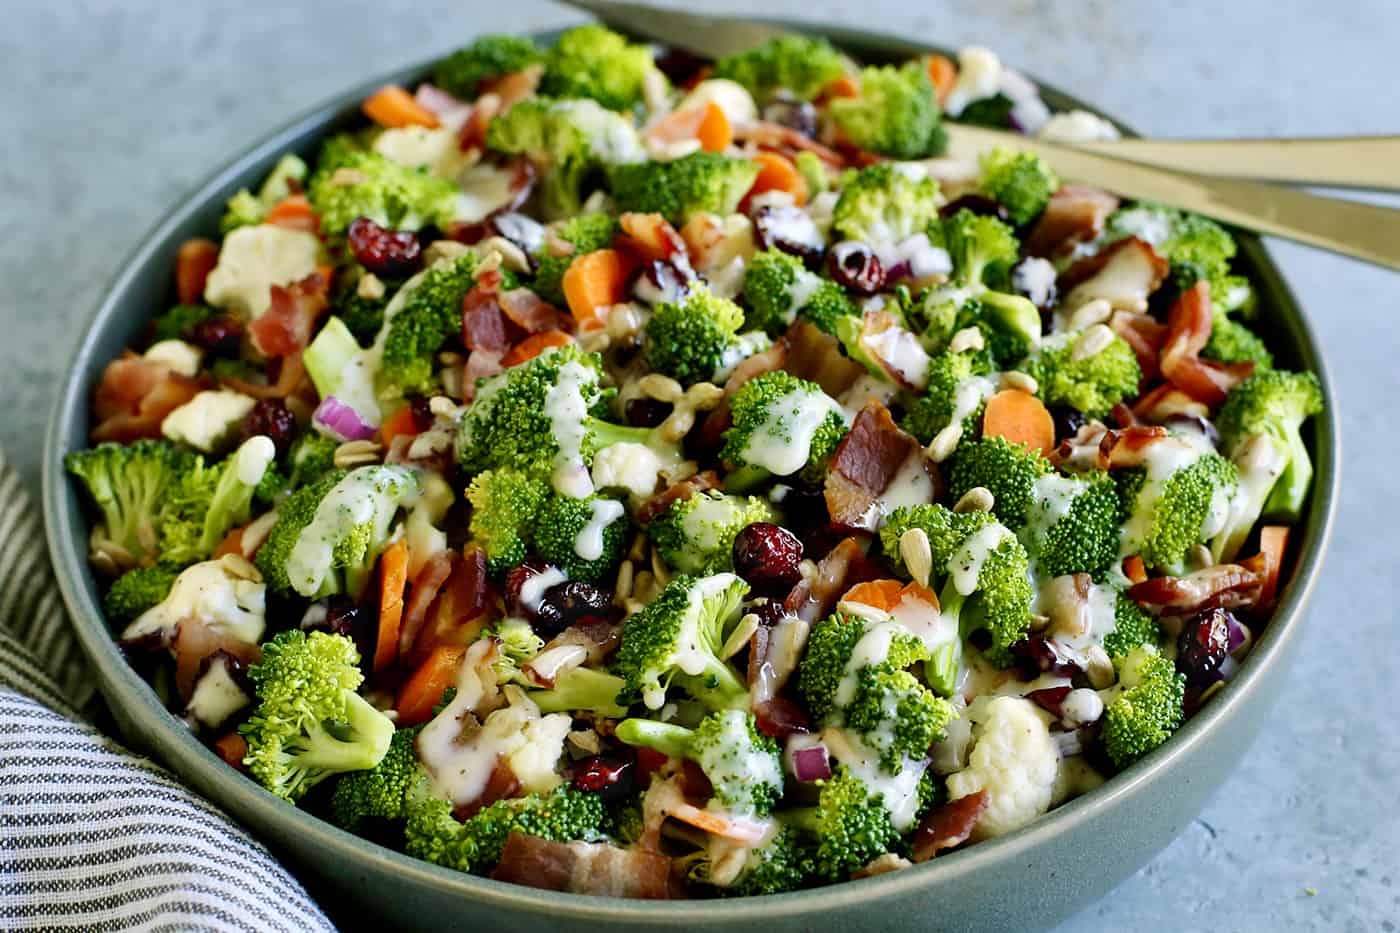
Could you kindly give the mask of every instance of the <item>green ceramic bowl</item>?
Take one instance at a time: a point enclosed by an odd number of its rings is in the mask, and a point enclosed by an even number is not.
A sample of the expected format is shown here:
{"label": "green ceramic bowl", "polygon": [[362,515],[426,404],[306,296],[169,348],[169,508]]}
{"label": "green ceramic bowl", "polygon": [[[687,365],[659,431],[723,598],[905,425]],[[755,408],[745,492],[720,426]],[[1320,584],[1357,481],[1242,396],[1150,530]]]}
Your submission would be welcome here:
{"label": "green ceramic bowl", "polygon": [[[1330,533],[1338,478],[1338,441],[1334,409],[1314,420],[1310,430],[1316,468],[1315,488],[1306,518],[1295,537],[1295,560],[1275,618],[1261,636],[1238,677],[1164,747],[1096,790],[1061,807],[1020,831],[889,875],[792,894],[750,899],[654,902],[573,896],[510,885],[438,868],[348,834],[274,797],[221,762],[163,707],[144,681],[124,660],[101,613],[99,595],[85,558],[89,524],[61,463],[66,453],[86,446],[90,392],[103,367],[137,335],[155,310],[167,306],[175,248],[188,237],[215,233],[225,199],[241,187],[255,185],[283,152],[309,154],[327,132],[357,119],[359,100],[386,81],[409,82],[426,71],[422,66],[386,76],[344,93],[255,145],[215,174],[154,228],[123,266],[75,348],[72,364],[60,388],[47,437],[43,497],[49,547],[67,606],[105,698],[128,742],[159,759],[281,854],[347,925],[374,921],[393,929],[570,930],[761,927],[770,932],[819,928],[995,930],[1045,928],[1104,894],[1161,850],[1193,819],[1252,742],[1280,689],[1300,640],[1305,607]],[[1334,400],[1317,344],[1284,280],[1255,237],[1241,236],[1240,264],[1259,287],[1266,336],[1283,365],[1316,371]],[[861,59],[899,59],[928,50],[905,41],[848,30],[785,22],[791,28],[826,34]],[[1090,107],[1043,86],[1052,108]]]}

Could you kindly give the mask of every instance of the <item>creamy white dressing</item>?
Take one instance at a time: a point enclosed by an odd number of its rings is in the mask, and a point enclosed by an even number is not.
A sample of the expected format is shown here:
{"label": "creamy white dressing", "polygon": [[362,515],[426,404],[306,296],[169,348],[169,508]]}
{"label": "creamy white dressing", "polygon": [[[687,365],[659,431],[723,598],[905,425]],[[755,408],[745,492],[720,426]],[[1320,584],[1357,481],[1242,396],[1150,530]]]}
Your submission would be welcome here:
{"label": "creamy white dressing", "polygon": [[1171,476],[1179,470],[1187,468],[1199,461],[1210,449],[1208,442],[1173,435],[1156,440],[1147,446],[1144,455],[1145,477],[1135,500],[1132,512],[1123,526],[1120,536],[1120,556],[1126,556],[1136,552],[1147,538],[1152,528],[1157,505]]}
{"label": "creamy white dressing", "polygon": [[922,389],[927,385],[928,369],[931,359],[916,336],[902,327],[891,326],[874,334],[864,333],[860,339],[860,344],[903,384],[914,389]]}
{"label": "creamy white dressing", "polygon": [[1047,305],[1053,296],[1057,278],[1057,273],[1054,264],[1044,258],[1029,258],[1018,263],[1012,273],[1012,283],[1015,290],[1027,296],[1032,303],[1041,306]]}
{"label": "creamy white dressing", "polygon": [[[781,763],[778,758],[745,741],[710,743],[701,752],[696,762],[714,785],[767,785],[781,787],[783,783]],[[738,738],[746,736],[748,728],[748,713],[743,710],[727,710],[718,714],[723,720],[723,733]],[[712,797],[709,809],[745,817],[754,817],[753,813],[744,810],[726,811]]]}
{"label": "creamy white dressing", "polygon": [[276,456],[276,448],[271,439],[264,435],[255,435],[243,443],[233,454],[233,468],[239,483],[248,486],[256,486],[262,479],[268,467]]}
{"label": "creamy white dressing", "polygon": [[185,711],[188,716],[201,726],[211,729],[216,729],[233,714],[250,703],[250,697],[230,675],[226,660],[220,656],[197,681]]}
{"label": "creamy white dressing", "polygon": [[1161,212],[1139,207],[1121,211],[1116,214],[1114,221],[1117,228],[1130,235],[1136,236],[1156,247],[1171,237],[1171,225],[1169,219]]}
{"label": "creamy white dressing", "polygon": [[925,465],[925,458],[922,450],[916,450],[903,461],[878,500],[879,508],[882,514],[887,515],[902,507],[926,504],[932,501],[934,491],[933,482]]}
{"label": "creamy white dressing", "polygon": [[996,392],[996,383],[990,378],[983,376],[973,376],[960,382],[955,393],[953,410],[950,419],[950,425],[960,425],[975,412],[980,405]]}
{"label": "creamy white dressing", "polygon": [[833,758],[870,789],[871,793],[882,796],[884,805],[896,830],[902,833],[914,825],[919,813],[919,784],[927,767],[927,762],[906,761],[898,774],[889,776],[879,767],[880,754],[851,733],[835,728],[827,728],[820,734]]}
{"label": "creamy white dressing", "polygon": [[1011,531],[999,523],[994,522],[983,527],[968,537],[959,549],[948,561],[948,570],[955,589],[961,596],[968,596],[975,592],[982,567],[989,556],[1007,537],[1014,537]]}
{"label": "creamy white dressing", "polygon": [[584,365],[572,360],[561,367],[556,383],[546,393],[543,411],[551,426],[551,433],[558,447],[554,460],[552,483],[555,490],[561,495],[577,498],[585,498],[594,492],[592,480],[582,456],[582,445],[586,435],[584,423],[589,414],[583,388],[596,383],[596,374]]}
{"label": "creamy white dressing", "polygon": [[591,515],[589,520],[579,532],[575,539],[574,548],[576,555],[584,560],[597,560],[602,556],[604,549],[604,530],[625,513],[623,505],[614,499],[596,498],[590,502]]}
{"label": "creamy white dressing", "polygon": [[1032,487],[1032,501],[1028,511],[1023,536],[1028,545],[1033,546],[1042,542],[1052,527],[1067,515],[1076,497],[1084,491],[1084,484],[1080,480],[1055,473],[1050,473],[1037,478]]}
{"label": "creamy white dressing", "polygon": [[782,316],[783,323],[791,323],[799,311],[808,304],[823,285],[824,280],[818,275],[804,269],[797,272],[796,279],[789,294],[790,301],[789,306]]}
{"label": "creamy white dressing", "polygon": [[816,432],[833,411],[845,419],[845,413],[833,399],[821,392],[797,389],[781,397],[768,407],[766,419],[749,436],[742,453],[742,460],[762,468],[777,476],[787,476],[797,472],[805,466],[811,451],[811,445]]}
{"label": "creamy white dressing", "polygon": [[[315,597],[318,593],[333,565],[335,545],[357,526],[369,522],[375,523],[374,539],[383,539],[399,506],[410,506],[417,497],[419,485],[416,475],[411,469],[400,466],[374,465],[353,470],[332,488],[318,505],[314,517],[300,532],[288,558],[286,569],[292,588],[304,597]],[[390,487],[400,485],[401,491],[395,494]]]}

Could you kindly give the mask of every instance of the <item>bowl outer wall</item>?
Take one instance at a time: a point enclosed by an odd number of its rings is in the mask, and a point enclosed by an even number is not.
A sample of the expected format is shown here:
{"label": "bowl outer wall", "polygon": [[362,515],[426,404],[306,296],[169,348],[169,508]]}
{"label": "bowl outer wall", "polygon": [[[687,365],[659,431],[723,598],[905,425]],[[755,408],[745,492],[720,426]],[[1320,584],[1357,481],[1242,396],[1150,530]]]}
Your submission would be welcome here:
{"label": "bowl outer wall", "polygon": [[[363,840],[277,799],[225,765],[160,704],[147,684],[125,661],[106,625],[86,558],[87,520],[62,464],[65,453],[86,446],[89,388],[167,298],[174,251],[183,240],[215,230],[225,199],[241,187],[254,186],[284,151],[310,155],[326,132],[356,120],[358,101],[386,81],[405,83],[424,74],[422,65],[379,78],[312,110],[226,165],[162,220],[125,262],[81,338],[56,400],[45,445],[43,503],[49,547],[62,594],[100,688],[124,736],[135,747],[150,752],[281,854],[336,916],[376,919],[396,929],[456,929],[487,923],[496,930],[534,930],[546,923],[564,929],[750,926],[760,924],[774,931],[821,928],[993,930],[1046,928],[1097,898],[1149,860],[1188,825],[1252,743],[1283,684],[1301,637],[1303,612],[1331,532],[1338,476],[1339,440],[1332,408],[1311,423],[1316,477],[1300,550],[1277,611],[1238,677],[1165,746],[1093,792],[1071,801],[1018,832],[888,875],[776,897],[708,901],[650,902],[574,896],[504,884],[439,868]],[[1241,264],[1259,287],[1261,306],[1271,311],[1262,325],[1284,364],[1318,372],[1330,406],[1336,400],[1315,340],[1293,296],[1256,237],[1240,234]],[[860,57],[898,59],[931,48],[874,33],[781,20],[779,25],[825,35]],[[1043,97],[1055,108],[1091,108],[1041,83]]]}

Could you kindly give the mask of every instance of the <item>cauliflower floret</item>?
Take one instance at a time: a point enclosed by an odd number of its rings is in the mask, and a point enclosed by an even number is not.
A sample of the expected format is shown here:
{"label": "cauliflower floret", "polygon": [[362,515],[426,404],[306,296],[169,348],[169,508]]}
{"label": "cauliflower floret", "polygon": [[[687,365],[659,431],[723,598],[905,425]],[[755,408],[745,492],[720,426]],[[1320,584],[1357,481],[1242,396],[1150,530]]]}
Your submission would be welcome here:
{"label": "cauliflower floret", "polygon": [[188,402],[170,412],[161,423],[161,434],[172,441],[186,443],[206,453],[212,453],[232,440],[244,418],[256,404],[254,398],[232,390],[220,389],[199,392]]}
{"label": "cauliflower floret", "polygon": [[957,799],[985,789],[989,797],[988,806],[972,834],[973,839],[991,838],[1019,828],[1049,810],[1061,759],[1048,729],[1047,716],[1030,701],[1019,697],[979,698],[967,711],[974,723],[973,736],[975,741],[967,768],[947,777],[950,799]]}
{"label": "cauliflower floret", "polygon": [[153,344],[142,356],[146,359],[163,363],[179,374],[192,378],[198,373],[203,355],[202,349],[182,340],[168,339]]}
{"label": "cauliflower floret", "polygon": [[138,617],[123,633],[122,641],[137,641],[156,634],[167,641],[174,638],[176,626],[184,620],[196,621],[228,637],[250,644],[256,644],[261,640],[265,627],[265,586],[259,573],[253,565],[239,555],[226,555],[218,559],[194,564],[179,574],[165,600]]}
{"label": "cauliflower floret", "polygon": [[246,320],[258,317],[271,305],[270,288],[274,285],[290,285],[316,272],[321,243],[314,234],[269,224],[242,226],[227,234],[220,250],[217,264],[208,276],[204,297],[208,304],[234,312]]}
{"label": "cauliflower floret", "polygon": [[753,98],[743,86],[731,80],[725,79],[707,79],[696,85],[677,106],[678,112],[699,107],[712,102],[723,112],[732,125],[749,124],[759,119],[758,109]]}
{"label": "cauliflower floret", "polygon": [[1075,110],[1067,112],[1054,114],[1045,123],[1036,134],[1040,139],[1051,142],[1074,143],[1105,141],[1112,141],[1120,138],[1120,133],[1113,124],[1094,114],[1081,110]]}
{"label": "cauliflower floret", "polygon": [[1000,89],[1002,74],[1002,65],[997,55],[986,48],[969,45],[958,52],[958,76],[944,103],[944,111],[955,118],[972,102],[994,96]]}
{"label": "cauliflower floret", "polygon": [[456,131],[446,127],[432,129],[420,126],[385,129],[374,141],[372,149],[390,160],[414,169],[426,169],[438,176],[455,180],[468,165],[468,158],[458,145]]}
{"label": "cauliflower floret", "polygon": [[655,492],[658,474],[666,465],[658,454],[644,444],[629,442],[622,442],[607,446],[597,452],[592,468],[592,480],[597,489],[624,489],[636,500],[646,499]]}

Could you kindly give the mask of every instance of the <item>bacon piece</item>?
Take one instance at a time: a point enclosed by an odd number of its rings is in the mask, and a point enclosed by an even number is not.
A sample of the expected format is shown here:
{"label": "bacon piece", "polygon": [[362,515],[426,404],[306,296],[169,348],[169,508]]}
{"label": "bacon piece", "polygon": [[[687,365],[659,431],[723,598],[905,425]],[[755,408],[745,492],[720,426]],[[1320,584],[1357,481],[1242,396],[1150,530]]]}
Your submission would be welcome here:
{"label": "bacon piece", "polygon": [[1129,237],[1112,244],[1095,255],[1077,262],[1060,277],[1058,288],[1068,292],[1064,302],[1065,308],[1074,309],[1096,299],[1103,299],[1116,309],[1145,313],[1148,308],[1148,299],[1160,286],[1169,271],[1169,265],[1149,243],[1136,237]]}
{"label": "bacon piece", "polygon": [[513,343],[507,331],[507,321],[498,302],[496,289],[480,282],[470,290],[463,299],[461,332],[463,343],[470,352],[480,350],[502,354]]}
{"label": "bacon piece", "polygon": [[474,150],[481,151],[485,149],[487,130],[491,122],[502,109],[502,100],[497,94],[481,94],[476,100],[469,115],[460,128],[457,139],[459,150],[463,152]]}
{"label": "bacon piece", "polygon": [[493,879],[540,889],[586,895],[647,899],[669,899],[685,896],[681,884],[673,879],[671,859],[658,852],[635,848],[624,849],[608,844],[577,842],[557,842],[513,832],[508,836],[499,862],[490,875]]}
{"label": "bacon piece", "polygon": [[[425,615],[425,620],[419,624],[410,660],[415,663],[421,662],[439,645],[468,645],[477,639],[484,627],[491,603],[489,578],[487,574],[485,552],[479,547],[468,547],[460,558],[452,561],[451,572],[443,582]],[[415,577],[415,589],[410,598],[410,604],[418,596]]]}
{"label": "bacon piece", "polygon": [[521,789],[521,784],[505,758],[498,755],[480,795],[468,803],[454,808],[454,817],[460,820],[468,819],[495,802],[517,796]]}
{"label": "bacon piece", "polygon": [[183,304],[197,304],[201,302],[208,275],[217,264],[219,248],[213,241],[203,238],[193,238],[182,243],[177,251],[175,269],[177,300]]}
{"label": "bacon piece", "polygon": [[95,442],[112,441],[127,443],[138,439],[160,437],[160,424],[168,414],[191,400],[204,386],[204,382],[175,372],[163,363],[143,358],[129,352],[109,363],[94,393],[93,412],[98,423],[90,435]]}
{"label": "bacon piece", "polygon": [[757,727],[764,734],[781,741],[795,734],[805,734],[811,731],[811,725],[800,706],[786,697],[778,696],[755,706],[754,713]]}
{"label": "bacon piece", "polygon": [[852,536],[842,540],[818,563],[816,576],[812,581],[804,580],[796,585],[786,598],[785,609],[810,624],[829,615],[843,593],[857,583],[880,578],[882,570],[866,557],[865,549],[860,538]]}
{"label": "bacon piece", "polygon": [[1120,310],[1113,313],[1109,323],[1110,328],[1133,349],[1142,372],[1144,382],[1151,382],[1160,375],[1159,355],[1167,335],[1167,327],[1147,314]]}
{"label": "bacon piece", "polygon": [[625,212],[619,216],[619,225],[622,232],[617,241],[618,246],[630,252],[643,262],[685,263],[685,267],[689,269],[689,255],[685,240],[675,228],[658,213]]}
{"label": "bacon piece", "polygon": [[1170,433],[1166,428],[1158,426],[1133,425],[1122,429],[1106,431],[1100,441],[1096,467],[1101,470],[1132,468],[1144,465],[1147,448],[1154,443],[1170,439]]}
{"label": "bacon piece", "polygon": [[668,488],[647,500],[638,508],[637,517],[638,523],[645,524],[661,515],[675,502],[689,499],[694,493],[721,487],[717,473],[707,470],[673,484]]}
{"label": "bacon piece", "polygon": [[1212,327],[1212,313],[1208,283],[1199,280],[1193,287],[1183,292],[1168,314],[1167,337],[1160,356],[1160,371],[1171,383],[1196,400],[1213,407],[1224,402],[1229,390],[1249,376],[1254,368],[1253,362],[1226,364],[1198,358],[1209,339]]}
{"label": "bacon piece", "polygon": [[316,322],[329,305],[327,293],[328,281],[318,273],[313,274],[287,287],[276,285],[270,287],[271,302],[267,310],[248,324],[248,331],[253,344],[265,356],[286,356],[304,349],[308,342]]}
{"label": "bacon piece", "polygon": [[827,395],[837,399],[867,372],[861,364],[843,354],[839,340],[805,319],[796,319],[784,335],[788,350],[787,360],[781,367],[797,377],[816,382]]}
{"label": "bacon piece", "polygon": [[509,320],[528,333],[535,333],[547,330],[558,330],[572,334],[575,329],[574,319],[543,300],[530,289],[518,288],[501,293],[498,298],[499,306]]}
{"label": "bacon piece", "polygon": [[1147,611],[1159,615],[1189,615],[1215,608],[1233,609],[1254,605],[1260,598],[1267,576],[1266,557],[1258,555],[1245,562],[1212,566],[1181,577],[1155,577],[1134,585],[1126,593],[1137,602]]}
{"label": "bacon piece", "polygon": [[1134,418],[1154,423],[1161,424],[1174,416],[1187,415],[1205,419],[1209,418],[1210,410],[1205,404],[1197,401],[1170,383],[1164,383],[1140,398],[1131,409]]}
{"label": "bacon piece", "polygon": [[399,656],[403,658],[408,656],[422,627],[429,608],[460,558],[455,551],[445,550],[430,557],[410,583],[410,591],[401,622],[399,648]]}
{"label": "bacon piece", "polygon": [[898,428],[885,405],[870,399],[856,418],[850,430],[834,451],[824,488],[824,495],[832,522],[845,527],[868,530],[878,511],[878,501],[909,457],[919,452],[921,447],[917,440]]}
{"label": "bacon piece", "polygon": [[981,816],[990,804],[990,795],[983,789],[944,804],[927,814],[919,824],[913,839],[913,861],[922,862],[931,859],[940,851],[958,846],[970,837]]}
{"label": "bacon piece", "polygon": [[504,113],[516,103],[535,94],[544,73],[544,65],[536,64],[524,69],[480,82],[478,89],[479,95],[492,94],[500,99],[500,112]]}
{"label": "bacon piece", "polygon": [[759,148],[777,151],[793,159],[801,151],[811,152],[829,165],[840,168],[846,166],[847,160],[842,154],[809,138],[796,130],[781,124],[765,121],[754,121],[733,126],[734,139],[735,143],[751,143]]}
{"label": "bacon piece", "polygon": [[1082,243],[1090,242],[1100,236],[1107,218],[1119,205],[1119,198],[1100,189],[1079,185],[1063,185],[1052,197],[1024,243],[1028,255],[1047,258],[1066,256]]}

